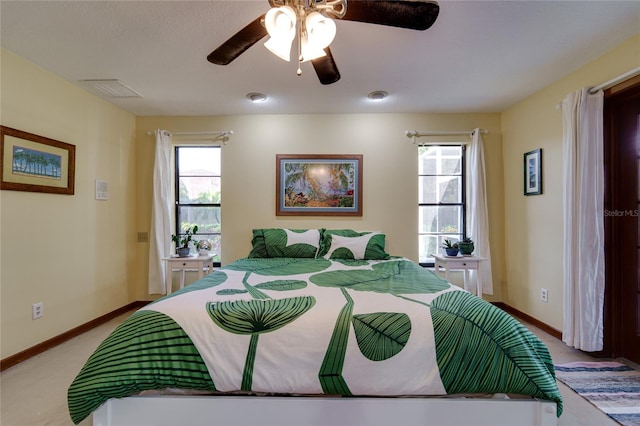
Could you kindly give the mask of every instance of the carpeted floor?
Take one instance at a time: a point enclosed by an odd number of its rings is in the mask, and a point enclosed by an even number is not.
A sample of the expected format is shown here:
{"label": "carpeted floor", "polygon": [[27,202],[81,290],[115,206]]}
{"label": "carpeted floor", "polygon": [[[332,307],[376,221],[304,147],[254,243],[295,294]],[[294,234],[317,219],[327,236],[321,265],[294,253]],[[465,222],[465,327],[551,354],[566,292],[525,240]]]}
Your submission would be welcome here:
{"label": "carpeted floor", "polygon": [[640,426],[640,372],[624,364],[618,362],[608,361],[606,362],[574,362],[556,365],[556,377],[580,395],[620,424],[627,426]]}

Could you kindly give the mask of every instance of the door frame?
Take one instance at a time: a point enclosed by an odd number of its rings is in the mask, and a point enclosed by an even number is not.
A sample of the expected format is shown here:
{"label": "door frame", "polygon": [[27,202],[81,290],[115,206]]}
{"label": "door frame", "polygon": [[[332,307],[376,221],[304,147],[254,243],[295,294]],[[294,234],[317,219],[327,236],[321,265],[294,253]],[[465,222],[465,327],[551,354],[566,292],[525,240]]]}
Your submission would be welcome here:
{"label": "door frame", "polygon": [[[625,169],[624,165],[629,166],[630,157],[637,157],[637,152],[632,152],[620,144],[619,140],[621,136],[619,109],[622,104],[636,98],[640,99],[640,75],[605,90],[604,107],[604,181],[605,271],[604,335],[603,350],[594,354],[599,356],[636,358],[640,356],[636,339],[629,339],[630,327],[637,327],[638,321],[638,246],[638,218],[633,216],[620,216],[610,213],[621,211],[634,211],[638,209],[637,196],[631,204],[627,186],[620,183],[631,177],[638,181],[639,166],[637,160],[633,160],[633,170]],[[635,286],[619,284],[630,282],[635,279]],[[629,232],[635,228],[636,232]],[[630,269],[635,268],[635,273]]]}

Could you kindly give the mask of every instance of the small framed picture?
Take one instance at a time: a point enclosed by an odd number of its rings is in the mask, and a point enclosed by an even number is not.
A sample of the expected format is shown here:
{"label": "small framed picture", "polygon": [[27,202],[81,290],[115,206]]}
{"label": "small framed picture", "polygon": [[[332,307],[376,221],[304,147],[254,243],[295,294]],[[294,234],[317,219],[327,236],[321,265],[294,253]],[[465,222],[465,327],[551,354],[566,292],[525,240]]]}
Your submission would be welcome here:
{"label": "small framed picture", "polygon": [[542,148],[524,153],[524,196],[542,194]]}

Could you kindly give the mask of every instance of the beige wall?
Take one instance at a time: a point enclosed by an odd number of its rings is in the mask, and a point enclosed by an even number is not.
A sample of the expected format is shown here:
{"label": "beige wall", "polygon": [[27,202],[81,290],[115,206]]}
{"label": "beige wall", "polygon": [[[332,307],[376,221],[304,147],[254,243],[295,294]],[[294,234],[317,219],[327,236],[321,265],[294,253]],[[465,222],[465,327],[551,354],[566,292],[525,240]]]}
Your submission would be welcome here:
{"label": "beige wall", "polygon": [[[413,260],[418,260],[417,169],[417,145],[404,135],[405,130],[468,130],[479,127],[489,130],[485,140],[490,207],[495,293],[499,300],[504,268],[502,257],[503,235],[502,152],[499,114],[357,114],[353,115],[267,115],[204,117],[137,117],[137,158],[149,160],[138,164],[137,190],[141,200],[137,221],[139,232],[149,229],[154,137],[146,133],[159,128],[177,132],[233,130],[234,134],[222,149],[222,235],[223,243],[222,264],[228,263],[250,253],[251,229],[266,227],[306,227],[349,228],[360,230],[378,230],[387,234],[387,248],[391,254],[405,256]],[[284,217],[275,215],[275,154],[330,154],[363,154],[363,216],[355,218],[333,217]],[[146,271],[139,271],[138,298],[146,298]],[[140,258],[147,256],[147,247],[140,247]],[[174,142],[186,141],[176,136]]]}
{"label": "beige wall", "polygon": [[[75,196],[13,191],[0,191],[0,240],[1,358],[7,357],[125,305],[132,300],[129,284],[135,265],[132,259],[135,249],[134,221],[136,208],[134,187],[135,157],[134,145],[135,117],[48,73],[8,51],[1,50],[1,125],[76,145]],[[110,197],[108,201],[96,201],[94,195],[95,179],[109,182]],[[44,317],[36,321],[31,319],[31,305],[38,302],[44,302]]]}
{"label": "beige wall", "polygon": [[[502,113],[502,126],[504,165],[504,188],[505,214],[506,282],[503,295],[504,302],[558,329],[562,330],[562,264],[563,219],[562,160],[562,112],[555,107],[569,93],[584,87],[595,86],[640,66],[640,34],[601,57],[508,109]],[[543,151],[543,195],[524,197],[522,180],[523,153],[541,147]],[[548,303],[541,302],[539,294],[542,287],[548,288]]]}

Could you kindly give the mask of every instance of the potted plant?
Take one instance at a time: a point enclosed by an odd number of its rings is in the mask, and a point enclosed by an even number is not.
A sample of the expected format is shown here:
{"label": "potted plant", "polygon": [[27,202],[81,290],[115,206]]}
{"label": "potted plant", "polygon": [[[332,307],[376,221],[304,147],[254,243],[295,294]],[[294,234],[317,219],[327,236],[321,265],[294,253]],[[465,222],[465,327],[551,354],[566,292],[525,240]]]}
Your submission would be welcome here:
{"label": "potted plant", "polygon": [[444,248],[447,256],[457,256],[459,250],[458,243],[452,243],[450,239],[445,239],[442,248]]}
{"label": "potted plant", "polygon": [[206,256],[212,248],[212,244],[210,240],[202,239],[204,240],[200,240],[196,241],[196,248],[198,249],[200,257],[201,256]]}
{"label": "potted plant", "polygon": [[193,238],[196,234],[198,230],[198,226],[196,225],[191,228],[187,228],[184,235],[178,235],[172,234],[171,237],[176,246],[176,252],[179,257],[188,257],[189,255],[190,249],[189,245]]}
{"label": "potted plant", "polygon": [[474,243],[472,239],[468,237],[465,237],[462,242],[458,242],[458,246],[460,254],[464,255],[462,256],[467,256],[471,255],[475,248]]}

